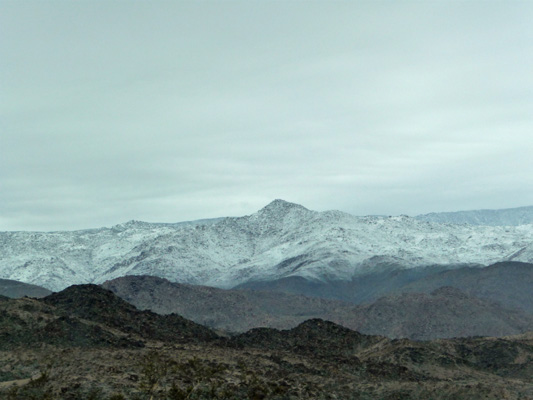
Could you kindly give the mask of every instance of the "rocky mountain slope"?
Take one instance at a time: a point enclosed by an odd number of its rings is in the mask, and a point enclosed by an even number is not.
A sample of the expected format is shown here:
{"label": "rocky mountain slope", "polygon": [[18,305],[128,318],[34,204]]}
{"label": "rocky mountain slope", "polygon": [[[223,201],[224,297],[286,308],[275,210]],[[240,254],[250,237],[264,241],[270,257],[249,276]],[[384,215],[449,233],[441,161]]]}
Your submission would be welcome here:
{"label": "rocky mountain slope", "polygon": [[104,289],[96,285],[86,284],[72,286],[60,292],[44,297],[41,301],[46,304],[53,306],[57,312],[73,317],[98,323],[138,337],[177,343],[183,342],[206,341],[214,339],[217,335],[203,326],[188,320],[176,314],[171,314],[162,316],[149,311],[141,311],[129,303],[114,295],[111,291]]}
{"label": "rocky mountain slope", "polygon": [[176,282],[199,284],[225,288],[252,282],[261,282],[298,277],[310,282],[348,281],[355,277],[389,268],[402,269],[432,265],[439,265],[448,268],[463,265],[485,265],[504,260],[532,262],[533,225],[505,227],[454,225],[432,223],[405,216],[395,217],[355,217],[338,211],[314,212],[299,205],[277,200],[250,216],[206,221],[196,224],[156,224],[133,221],[110,228],[83,231],[42,233],[38,232],[0,232],[0,277],[44,286],[52,290],[59,290],[72,284],[92,282],[100,283],[124,275],[154,275]]}
{"label": "rocky mountain slope", "polygon": [[7,350],[21,346],[28,347],[39,346],[43,343],[58,346],[104,346],[134,348],[144,346],[145,340],[159,340],[177,343],[213,340],[218,336],[207,328],[175,314],[160,315],[147,311],[140,311],[130,304],[116,296],[111,292],[96,285],[79,285],[70,287],[58,293],[54,293],[41,299],[25,298],[0,301],[0,350]]}
{"label": "rocky mountain slope", "polygon": [[515,226],[529,224],[533,224],[533,206],[522,207],[496,210],[476,210],[452,212],[442,212],[425,214],[416,216],[417,219],[430,222],[453,224],[486,225],[489,226]]}
{"label": "rocky mountain slope", "polygon": [[[290,330],[256,329],[231,338],[217,337],[214,333],[191,322],[137,311],[105,290],[92,286],[79,286],[43,299],[0,299],[0,346],[0,398],[52,400],[95,399],[306,399],[503,399],[525,399],[533,397],[533,338],[530,334],[499,339],[491,338],[475,338],[416,342],[365,335],[321,319],[309,320]],[[117,316],[106,313],[99,315],[106,309],[116,309]],[[160,322],[168,334],[161,336],[158,332]],[[180,338],[178,343],[170,336],[172,332]],[[19,339],[25,333],[30,342]],[[44,335],[28,335],[30,331]]]}
{"label": "rocky mountain slope", "polygon": [[129,276],[106,282],[103,286],[140,309],[149,309],[160,314],[177,313],[198,323],[220,330],[232,332],[241,332],[257,327],[285,329],[291,328],[308,319],[319,318],[330,320],[344,326],[367,334],[382,335],[392,338],[409,338],[419,340],[465,336],[502,336],[521,333],[533,330],[533,316],[520,311],[502,307],[495,303],[477,298],[450,287],[438,289],[430,294],[410,293],[383,297],[371,304],[358,306],[343,302],[269,291],[229,290],[173,283],[157,277],[141,276]]}

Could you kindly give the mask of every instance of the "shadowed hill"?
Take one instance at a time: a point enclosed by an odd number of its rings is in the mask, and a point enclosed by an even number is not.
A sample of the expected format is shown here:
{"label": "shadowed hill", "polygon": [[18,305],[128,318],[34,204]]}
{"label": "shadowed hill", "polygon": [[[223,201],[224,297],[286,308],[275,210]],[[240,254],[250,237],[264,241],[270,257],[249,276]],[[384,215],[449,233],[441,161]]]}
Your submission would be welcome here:
{"label": "shadowed hill", "polygon": [[352,355],[365,349],[382,341],[387,341],[385,337],[365,335],[332,322],[319,319],[313,319],[303,322],[293,329],[281,331],[267,328],[258,328],[239,335],[231,339],[232,344],[243,347],[247,346],[281,350],[287,350],[299,353],[319,356],[320,354],[335,355]]}
{"label": "shadowed hill", "polygon": [[219,337],[211,330],[175,314],[162,316],[149,311],[140,311],[111,292],[95,285],[81,285],[70,287],[61,292],[52,294],[42,299],[23,298],[19,299],[10,299],[3,296],[0,300],[0,348],[11,348],[19,346],[34,346],[42,343],[68,347],[90,347],[94,346],[115,347],[142,347],[145,341],[159,341],[177,343],[195,343],[215,340]]}
{"label": "shadowed hill", "polygon": [[143,346],[142,342],[132,337],[120,332],[113,331],[104,326],[60,312],[53,307],[35,299],[24,298],[22,299],[6,299],[0,302],[0,349],[7,350],[14,348],[28,348],[39,347],[44,344],[65,347],[93,347],[134,348]]}
{"label": "shadowed hill", "polygon": [[89,284],[85,285],[74,285],[60,292],[45,297],[42,301],[53,306],[58,310],[66,314],[93,321],[118,329],[129,334],[134,334],[146,339],[166,341],[200,341],[216,339],[217,335],[211,330],[175,314],[162,316],[149,311],[139,311],[132,305],[121,299],[110,291],[95,285]]}

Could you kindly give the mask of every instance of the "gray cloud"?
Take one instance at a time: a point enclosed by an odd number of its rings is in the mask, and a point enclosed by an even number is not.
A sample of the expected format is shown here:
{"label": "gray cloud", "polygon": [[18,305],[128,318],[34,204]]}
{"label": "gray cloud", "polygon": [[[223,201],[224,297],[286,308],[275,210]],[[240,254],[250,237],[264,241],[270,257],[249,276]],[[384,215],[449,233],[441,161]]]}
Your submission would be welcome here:
{"label": "gray cloud", "polygon": [[0,230],[27,229],[51,230],[107,226],[133,218],[154,221],[170,221],[251,213],[275,198],[284,198],[318,210],[335,208],[356,214],[415,214],[429,211],[509,207],[533,204],[532,177],[533,50],[533,6],[526,2],[228,2],[5,2],[0,3],[0,108]]}

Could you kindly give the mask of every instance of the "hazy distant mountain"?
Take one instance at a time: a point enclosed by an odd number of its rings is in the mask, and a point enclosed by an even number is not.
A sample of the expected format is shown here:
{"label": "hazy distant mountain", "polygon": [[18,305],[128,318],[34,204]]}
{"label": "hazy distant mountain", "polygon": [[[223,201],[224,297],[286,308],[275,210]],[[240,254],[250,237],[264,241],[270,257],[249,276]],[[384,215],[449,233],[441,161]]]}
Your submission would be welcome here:
{"label": "hazy distant mountain", "polygon": [[454,268],[432,267],[405,269],[392,268],[358,276],[346,281],[318,282],[309,281],[299,277],[284,278],[279,280],[247,283],[238,287],[259,290],[266,290],[341,300],[354,303],[370,303],[383,296],[390,294],[406,292],[418,292],[429,293],[443,286],[455,287],[472,295],[498,302],[508,308],[520,308],[533,314],[533,264],[507,261],[499,263],[486,267],[462,267]]}
{"label": "hazy distant mountain", "polygon": [[383,297],[369,305],[357,306],[343,302],[275,292],[242,290],[226,290],[200,286],[177,284],[160,278],[145,276],[130,276],[106,282],[102,286],[141,309],[148,309],[161,314],[177,313],[189,319],[212,328],[232,332],[242,332],[255,327],[265,327],[283,329],[291,328],[310,318],[320,318],[330,320],[349,328],[368,334],[384,335],[393,338],[405,337],[420,340],[450,337],[483,335],[488,336],[502,336],[526,332],[533,329],[533,315],[503,307],[490,301],[477,298],[450,287],[439,289],[430,294],[410,293]]}
{"label": "hazy distant mountain", "polygon": [[149,276],[127,276],[105,282],[101,285],[140,309],[147,309],[162,314],[176,313],[203,325],[229,332],[242,332],[252,328],[264,326],[273,328],[284,329],[290,328],[310,318],[332,318],[332,313],[349,314],[354,305],[338,301],[267,291],[239,290],[227,290],[204,286],[174,283],[165,279]]}
{"label": "hazy distant mountain", "polygon": [[420,220],[431,222],[454,224],[486,225],[491,226],[515,226],[533,223],[533,206],[526,206],[526,207],[492,210],[479,210],[448,212],[435,212],[414,217]]}
{"label": "hazy distant mountain", "polygon": [[239,289],[247,289],[278,292],[339,300],[356,304],[373,302],[379,298],[389,294],[402,292],[404,287],[425,277],[433,275],[451,268],[458,268],[458,266],[434,266],[411,268],[402,268],[394,264],[375,264],[364,273],[356,275],[349,280],[313,281],[298,276],[294,276],[273,280],[254,281],[246,282],[234,288]]}
{"label": "hazy distant mountain", "polygon": [[423,277],[404,286],[401,291],[424,292],[428,293],[443,286],[451,286],[478,297],[496,301],[506,307],[523,309],[533,315],[533,264],[514,262],[503,262],[484,268],[472,268],[468,267],[444,271]]}
{"label": "hazy distant mountain", "polygon": [[357,306],[354,321],[350,321],[346,326],[364,333],[384,335],[391,338],[401,338],[405,337],[417,340],[428,340],[438,338],[478,336],[504,336],[522,333],[533,330],[533,315],[524,313],[523,311],[504,308],[495,303],[466,294],[456,288],[442,287],[429,294],[417,293],[404,293],[397,295],[386,296],[369,305]]}
{"label": "hazy distant mountain", "polygon": [[349,282],[356,277],[386,270],[401,270],[432,265],[450,268],[462,265],[486,265],[508,259],[528,262],[533,261],[533,254],[526,249],[533,243],[533,225],[510,227],[451,225],[432,223],[404,216],[396,217],[355,217],[338,211],[316,212],[296,204],[276,200],[254,214],[237,218],[226,218],[193,224],[156,224],[133,221],[112,227],[86,231],[42,233],[36,232],[0,232],[0,276],[43,286],[56,291],[74,283],[100,282],[127,275],[154,275],[176,282],[206,285],[227,288],[242,284],[268,282],[289,279],[303,279],[306,283]]}
{"label": "hazy distant mountain", "polygon": [[0,279],[0,295],[12,298],[18,298],[26,296],[30,297],[34,297],[38,298],[46,296],[52,293],[51,291],[42,287],[21,282],[12,280],[4,279]]}

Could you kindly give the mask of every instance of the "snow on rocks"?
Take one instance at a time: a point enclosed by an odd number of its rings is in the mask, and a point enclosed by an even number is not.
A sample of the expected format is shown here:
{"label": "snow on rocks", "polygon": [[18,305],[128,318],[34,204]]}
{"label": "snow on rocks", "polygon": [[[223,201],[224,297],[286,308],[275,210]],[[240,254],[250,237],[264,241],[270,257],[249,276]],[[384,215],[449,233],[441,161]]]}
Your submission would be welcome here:
{"label": "snow on rocks", "polygon": [[227,288],[252,280],[267,280],[299,275],[314,280],[349,280],[355,275],[367,273],[384,264],[392,264],[400,268],[411,268],[420,266],[474,264],[483,266],[507,259],[533,263],[533,225],[507,226],[484,226],[445,224],[424,221],[405,216],[393,217],[357,217],[337,211],[318,212],[309,210],[302,206],[280,200],[276,200],[254,214],[236,218],[227,218],[195,223],[160,224],[132,221],[109,228],[66,232],[0,232],[0,278],[12,279],[43,286],[53,290],[60,290],[72,284],[92,282],[99,283],[128,274],[159,276],[176,282],[208,285]]}

